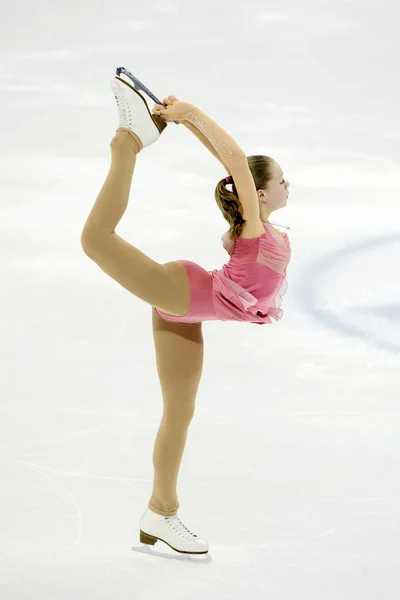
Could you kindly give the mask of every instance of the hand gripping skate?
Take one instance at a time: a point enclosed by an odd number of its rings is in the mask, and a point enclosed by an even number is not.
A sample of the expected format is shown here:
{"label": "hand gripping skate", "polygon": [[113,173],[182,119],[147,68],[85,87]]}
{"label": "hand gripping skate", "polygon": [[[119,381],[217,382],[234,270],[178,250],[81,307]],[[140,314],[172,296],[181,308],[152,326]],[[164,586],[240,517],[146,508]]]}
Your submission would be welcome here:
{"label": "hand gripping skate", "polygon": [[157,114],[151,114],[146,100],[143,94],[139,92],[129,83],[126,75],[122,74],[113,78],[111,82],[111,87],[118,106],[119,118],[119,128],[128,129],[134,134],[139,146],[138,152],[157,141],[167,126],[167,121]]}
{"label": "hand gripping skate", "polygon": [[[118,67],[115,72],[118,78],[122,72],[125,75],[133,82],[135,89],[142,91],[148,95],[155,103],[164,106],[166,105],[161,101],[145,86],[140,82],[140,80],[133,75],[123,67]],[[180,126],[180,122],[175,120],[174,123]]]}

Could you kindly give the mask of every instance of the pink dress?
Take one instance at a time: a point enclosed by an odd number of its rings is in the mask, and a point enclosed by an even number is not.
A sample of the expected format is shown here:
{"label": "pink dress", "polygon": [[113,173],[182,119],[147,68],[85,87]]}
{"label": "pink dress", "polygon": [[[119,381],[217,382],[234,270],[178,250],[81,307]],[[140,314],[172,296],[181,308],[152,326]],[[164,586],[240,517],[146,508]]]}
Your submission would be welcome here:
{"label": "pink dress", "polygon": [[189,277],[191,293],[190,307],[187,315],[177,317],[168,315],[156,309],[158,314],[165,320],[189,323],[211,320],[236,321],[245,321],[258,324],[272,324],[271,316],[275,321],[281,319],[284,311],[280,308],[283,296],[287,290],[286,269],[291,257],[291,249],[288,235],[277,230],[272,226],[264,223],[264,234],[256,238],[247,239],[239,237],[232,241],[226,232],[222,237],[223,245],[232,258],[218,270],[206,271],[194,262],[183,260],[179,260],[185,267]]}

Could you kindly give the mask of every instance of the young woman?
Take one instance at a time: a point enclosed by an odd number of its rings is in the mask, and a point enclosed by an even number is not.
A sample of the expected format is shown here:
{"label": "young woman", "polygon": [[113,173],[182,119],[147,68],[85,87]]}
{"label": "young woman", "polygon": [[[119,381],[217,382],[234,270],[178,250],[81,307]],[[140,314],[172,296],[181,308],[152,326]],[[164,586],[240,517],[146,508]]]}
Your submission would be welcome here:
{"label": "young woman", "polygon": [[[141,90],[146,89],[135,77],[116,70],[119,75],[112,80],[112,87],[119,109],[119,127],[111,142],[111,167],[82,232],[81,242],[84,253],[106,273],[126,289],[153,307],[152,318],[157,367],[163,398],[163,414],[153,452],[154,478],[152,494],[147,509],[140,522],[140,541],[147,544],[162,540],[177,552],[199,554],[208,553],[208,544],[189,531],[178,517],[177,479],[189,428],[195,409],[195,401],[203,368],[203,345],[202,322],[208,320],[229,320],[265,324],[282,318],[281,301],[287,288],[286,269],[292,255],[288,235],[277,231],[268,220],[270,213],[286,205],[289,185],[279,165],[272,158],[258,155],[247,157],[244,152],[226,132],[195,106],[171,96],[164,99],[164,105],[156,103],[151,114],[144,96],[130,83],[129,79]],[[215,191],[216,202],[230,226],[222,240],[231,260],[220,269],[207,272],[194,262],[183,260],[159,264],[117,235],[115,229],[126,210],[137,154],[158,139],[168,123],[173,121],[185,124],[224,166],[228,176],[219,182]]]}

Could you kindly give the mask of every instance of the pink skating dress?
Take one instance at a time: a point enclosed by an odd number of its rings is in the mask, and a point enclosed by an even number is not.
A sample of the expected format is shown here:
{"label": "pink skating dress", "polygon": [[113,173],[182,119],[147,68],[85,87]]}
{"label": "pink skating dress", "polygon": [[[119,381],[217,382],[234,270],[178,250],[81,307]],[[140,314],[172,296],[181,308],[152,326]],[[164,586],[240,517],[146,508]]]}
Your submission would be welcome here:
{"label": "pink skating dress", "polygon": [[189,275],[191,295],[189,311],[185,316],[172,316],[155,309],[164,320],[188,323],[201,322],[211,320],[234,321],[245,321],[258,324],[271,324],[271,317],[276,321],[283,317],[282,300],[287,289],[286,270],[291,258],[290,242],[286,233],[282,233],[269,224],[264,223],[264,234],[256,238],[247,239],[239,237],[232,241],[226,232],[222,237],[223,245],[232,258],[219,270],[207,271],[192,261],[180,260]]}

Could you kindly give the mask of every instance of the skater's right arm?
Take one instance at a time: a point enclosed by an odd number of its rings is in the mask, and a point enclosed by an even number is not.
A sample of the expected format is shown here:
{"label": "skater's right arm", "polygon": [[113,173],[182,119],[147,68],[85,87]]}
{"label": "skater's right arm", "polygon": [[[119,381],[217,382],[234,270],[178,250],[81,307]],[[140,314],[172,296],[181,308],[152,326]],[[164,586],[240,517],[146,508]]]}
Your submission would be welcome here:
{"label": "skater's right arm", "polygon": [[[210,142],[213,149],[217,154],[213,152],[226,168],[228,174],[232,176],[242,208],[242,217],[250,226],[254,226],[256,231],[263,231],[263,226],[261,223],[259,201],[254,180],[248,164],[248,160],[246,155],[240,147],[227,132],[218,125],[209,117],[192,105],[185,113],[183,123],[189,122],[193,126]],[[195,133],[203,143],[205,143],[199,135]]]}
{"label": "skater's right arm", "polygon": [[231,173],[224,163],[221,157],[214,148],[211,143],[205,135],[194,125],[189,121],[185,120],[181,123],[198,138],[203,144],[221,163],[225,168],[228,175],[231,175]]}
{"label": "skater's right arm", "polygon": [[182,121],[181,121],[189,130],[193,132],[196,136],[224,166],[230,176],[236,165],[242,163],[244,158],[247,165],[247,158],[245,152],[227,132],[208,116],[198,108],[192,105],[190,110],[186,112]]}
{"label": "skater's right arm", "polygon": [[193,104],[180,101],[174,96],[170,96],[164,99],[164,105],[155,104],[153,111],[163,117],[167,122],[178,121],[186,126],[207,148],[223,165],[229,175],[234,175],[233,171],[235,167],[241,169],[248,164],[246,154],[242,149],[228,133],[214,121]]}
{"label": "skater's right arm", "polygon": [[246,154],[230,135],[214,121],[194,105],[186,102],[182,102],[170,95],[163,106],[155,104],[154,111],[159,114],[168,122],[176,120],[182,123],[194,133],[198,138],[224,166],[228,174],[232,176],[243,209],[242,214],[243,219],[259,226],[261,221],[260,216],[259,200],[253,177],[249,167]]}

